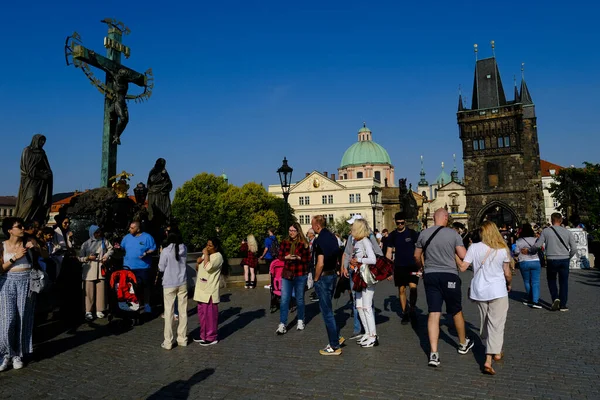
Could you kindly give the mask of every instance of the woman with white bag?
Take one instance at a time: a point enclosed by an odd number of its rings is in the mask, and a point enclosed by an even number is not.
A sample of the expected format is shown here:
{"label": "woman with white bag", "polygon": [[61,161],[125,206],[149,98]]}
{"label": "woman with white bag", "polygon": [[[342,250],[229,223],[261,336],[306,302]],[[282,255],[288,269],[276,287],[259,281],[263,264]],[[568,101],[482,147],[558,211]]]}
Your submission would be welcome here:
{"label": "woman with white bag", "polygon": [[355,294],[356,308],[362,323],[365,329],[365,334],[356,343],[365,348],[377,346],[379,345],[376,332],[375,317],[372,307],[376,281],[372,277],[369,266],[376,264],[376,256],[369,237],[370,230],[366,222],[362,219],[358,219],[353,223],[351,233],[354,240],[354,247],[352,257],[350,264],[356,272],[360,273],[368,286]]}

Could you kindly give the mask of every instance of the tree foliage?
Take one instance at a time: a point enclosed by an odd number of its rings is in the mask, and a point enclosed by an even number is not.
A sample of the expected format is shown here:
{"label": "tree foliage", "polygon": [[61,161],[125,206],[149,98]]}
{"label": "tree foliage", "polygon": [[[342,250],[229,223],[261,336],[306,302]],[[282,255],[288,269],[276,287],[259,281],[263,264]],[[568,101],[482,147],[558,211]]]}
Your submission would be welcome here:
{"label": "tree foliage", "polygon": [[600,164],[595,164],[584,162],[584,168],[577,168],[573,167],[561,169],[556,176],[556,181],[550,185],[549,191],[559,203],[559,209],[571,224],[577,224],[581,222],[597,228],[600,223]]}
{"label": "tree foliage", "polygon": [[[206,173],[202,173],[196,176],[176,190],[172,206],[174,215],[179,223],[185,242],[198,249],[204,246],[208,239],[218,234],[222,242],[228,257],[234,257],[238,255],[240,243],[249,234],[253,234],[261,244],[269,227],[280,228],[284,213],[284,203],[282,199],[268,193],[261,185],[254,183],[248,183],[240,187],[229,184],[221,177]],[[289,223],[295,221],[290,208],[288,218]]]}
{"label": "tree foliage", "polygon": [[343,216],[339,217],[336,219],[334,221],[330,226],[332,232],[337,233],[342,237],[348,236],[350,233],[351,227],[347,222],[350,218],[349,214],[348,216]]}

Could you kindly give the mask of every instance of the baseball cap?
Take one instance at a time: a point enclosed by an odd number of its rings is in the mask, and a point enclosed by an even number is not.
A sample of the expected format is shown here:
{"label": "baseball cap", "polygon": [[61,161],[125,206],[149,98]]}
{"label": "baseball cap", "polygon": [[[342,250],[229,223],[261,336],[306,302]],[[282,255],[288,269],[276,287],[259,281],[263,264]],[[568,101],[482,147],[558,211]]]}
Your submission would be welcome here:
{"label": "baseball cap", "polygon": [[357,220],[363,219],[363,218],[360,214],[356,214],[353,216],[348,220],[347,221],[348,224],[352,224]]}

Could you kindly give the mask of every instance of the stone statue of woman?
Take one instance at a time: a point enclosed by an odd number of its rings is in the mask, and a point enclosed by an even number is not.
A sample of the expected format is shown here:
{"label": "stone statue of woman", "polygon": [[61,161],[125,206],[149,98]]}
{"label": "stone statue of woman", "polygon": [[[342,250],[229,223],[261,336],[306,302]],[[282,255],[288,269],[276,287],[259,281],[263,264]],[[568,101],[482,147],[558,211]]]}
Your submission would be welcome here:
{"label": "stone statue of woman", "polygon": [[21,176],[20,185],[16,207],[16,215],[22,218],[26,221],[37,221],[44,225],[47,222],[51,205],[52,192],[53,186],[53,174],[43,147],[46,142],[46,137],[40,134],[33,135],[33,137],[30,145],[25,148],[22,153],[20,166]]}
{"label": "stone statue of woman", "polygon": [[166,159],[159,158],[150,172],[147,183],[148,191],[148,204],[149,220],[153,222],[153,225],[157,225],[161,226],[169,222],[171,218],[171,209],[170,192],[173,186],[169,175],[165,168],[166,166]]}

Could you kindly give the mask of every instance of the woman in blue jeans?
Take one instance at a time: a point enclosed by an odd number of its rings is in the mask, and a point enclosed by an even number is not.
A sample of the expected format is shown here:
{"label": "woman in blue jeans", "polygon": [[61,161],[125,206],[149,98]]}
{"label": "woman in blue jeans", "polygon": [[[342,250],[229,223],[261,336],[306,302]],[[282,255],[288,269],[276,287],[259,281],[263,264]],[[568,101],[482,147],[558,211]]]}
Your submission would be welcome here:
{"label": "woman in blue jeans", "polygon": [[288,238],[282,241],[280,245],[279,259],[285,263],[282,274],[282,289],[280,311],[280,322],[275,334],[282,335],[287,332],[287,325],[290,301],[293,291],[295,293],[297,304],[297,330],[304,330],[304,314],[305,310],[304,299],[304,291],[307,281],[309,269],[308,266],[310,251],[308,242],[302,231],[301,227],[297,222],[289,227],[289,234]]}
{"label": "woman in blue jeans", "polygon": [[515,246],[514,255],[518,255],[519,267],[522,275],[527,296],[523,300],[523,304],[535,309],[542,309],[539,303],[541,266],[538,254],[529,255],[521,254],[521,249],[528,249],[535,244],[536,238],[532,226],[528,223],[524,223]]}

